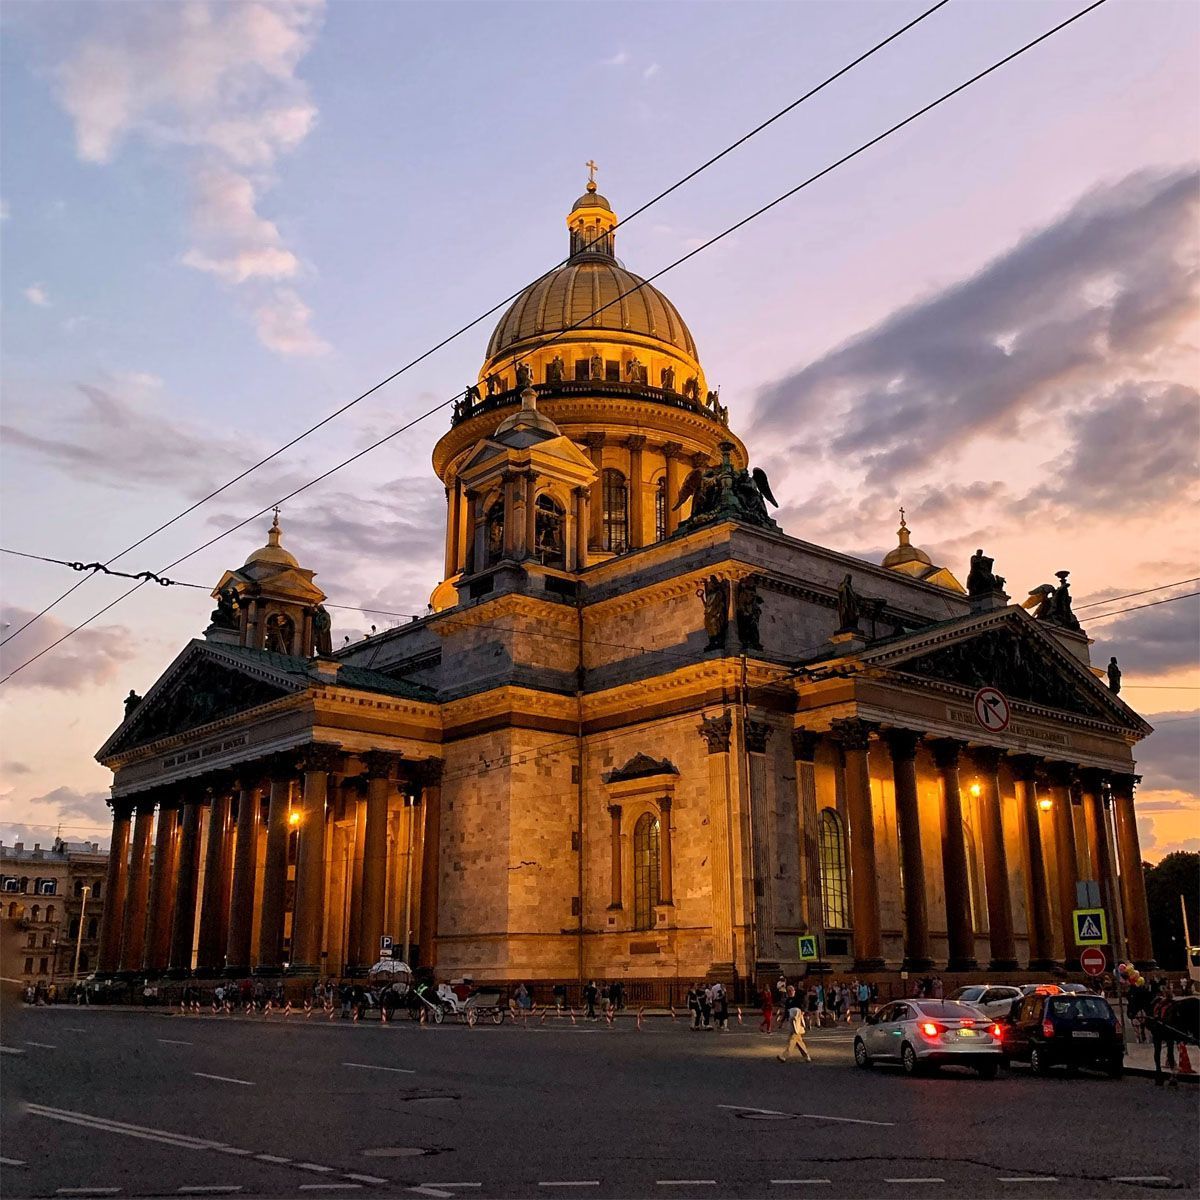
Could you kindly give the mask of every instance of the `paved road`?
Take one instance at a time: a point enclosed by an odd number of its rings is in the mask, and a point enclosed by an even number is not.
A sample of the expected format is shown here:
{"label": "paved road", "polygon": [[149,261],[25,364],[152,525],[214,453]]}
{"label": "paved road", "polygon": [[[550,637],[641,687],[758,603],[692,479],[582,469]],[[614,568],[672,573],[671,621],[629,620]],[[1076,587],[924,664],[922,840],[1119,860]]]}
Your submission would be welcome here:
{"label": "paved road", "polygon": [[185,1017],[95,1009],[29,1009],[5,1005],[0,1040],[0,1189],[6,1198],[57,1196],[255,1196],[598,1197],[772,1197],[1108,1197],[1197,1189],[1197,1093],[1156,1089],[1148,1079],[1038,1079],[1019,1072],[988,1082],[963,1072],[912,1081],[888,1069],[854,1069],[846,1031],[813,1035],[814,1064],[776,1062],[782,1039],[744,1031],[695,1034],[668,1020],[605,1027],[552,1022],[540,1027],[382,1026],[296,1017]]}

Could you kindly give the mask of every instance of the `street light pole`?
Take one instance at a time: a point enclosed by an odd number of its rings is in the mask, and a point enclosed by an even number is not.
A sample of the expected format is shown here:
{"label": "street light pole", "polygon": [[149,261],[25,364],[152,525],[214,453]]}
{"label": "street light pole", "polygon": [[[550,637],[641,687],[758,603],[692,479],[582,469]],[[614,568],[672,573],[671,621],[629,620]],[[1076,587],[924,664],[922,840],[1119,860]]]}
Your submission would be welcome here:
{"label": "street light pole", "polygon": [[403,950],[403,961],[408,965],[411,946],[411,924],[413,865],[413,841],[415,829],[415,795],[405,795],[407,814],[407,842],[404,917]]}
{"label": "street light pole", "polygon": [[87,900],[90,889],[86,884],[82,889],[82,901],[73,966],[73,982],[78,983],[79,968],[81,945],[85,921]]}

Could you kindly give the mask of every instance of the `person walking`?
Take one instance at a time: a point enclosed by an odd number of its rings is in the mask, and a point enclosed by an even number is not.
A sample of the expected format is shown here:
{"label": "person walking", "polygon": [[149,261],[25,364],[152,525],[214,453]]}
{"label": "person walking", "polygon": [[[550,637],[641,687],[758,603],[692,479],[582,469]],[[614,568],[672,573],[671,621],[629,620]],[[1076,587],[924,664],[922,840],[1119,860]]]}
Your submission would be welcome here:
{"label": "person walking", "polygon": [[584,995],[586,1007],[586,1011],[585,1015],[588,1020],[598,1020],[596,1012],[596,1002],[598,998],[598,988],[594,979],[591,979],[584,990]]}
{"label": "person walking", "polygon": [[770,1034],[773,1028],[773,1019],[774,1009],[772,989],[768,986],[764,986],[761,991],[760,996],[762,1015],[759,1028],[759,1032]]}
{"label": "person walking", "polygon": [[791,1033],[786,1047],[783,1053],[778,1056],[780,1062],[790,1061],[792,1049],[798,1049],[805,1062],[812,1062],[811,1056],[805,1043],[804,1036],[807,1027],[804,1012],[797,1004],[788,1010]]}
{"label": "person walking", "polygon": [[712,987],[713,999],[713,1010],[717,1028],[721,1031],[728,1032],[728,1020],[729,1016],[728,995],[722,983],[718,981]]}
{"label": "person walking", "polygon": [[871,991],[869,985],[864,981],[859,981],[857,989],[857,999],[860,1011],[860,1021],[865,1024],[869,1013],[869,1008],[871,996]]}

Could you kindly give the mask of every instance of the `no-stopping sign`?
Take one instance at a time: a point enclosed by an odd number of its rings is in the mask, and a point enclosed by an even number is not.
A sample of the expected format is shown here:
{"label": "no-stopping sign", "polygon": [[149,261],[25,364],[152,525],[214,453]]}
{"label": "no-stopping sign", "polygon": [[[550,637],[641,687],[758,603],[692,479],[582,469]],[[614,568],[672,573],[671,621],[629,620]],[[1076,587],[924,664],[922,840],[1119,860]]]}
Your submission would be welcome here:
{"label": "no-stopping sign", "polygon": [[1002,693],[993,687],[983,687],[975,695],[973,703],[975,716],[979,724],[986,730],[993,733],[1000,733],[1008,727],[1010,719],[1010,711],[1008,702]]}

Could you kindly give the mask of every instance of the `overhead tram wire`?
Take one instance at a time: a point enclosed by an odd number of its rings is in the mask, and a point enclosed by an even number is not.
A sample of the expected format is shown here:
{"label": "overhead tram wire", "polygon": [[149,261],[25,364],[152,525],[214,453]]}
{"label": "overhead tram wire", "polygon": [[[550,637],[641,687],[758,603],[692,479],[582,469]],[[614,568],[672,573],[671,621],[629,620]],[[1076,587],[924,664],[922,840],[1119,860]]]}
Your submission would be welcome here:
{"label": "overhead tram wire", "polygon": [[[1105,4],[1108,0],[1095,0],[1090,4],[890,127],[703,243],[592,312],[580,322],[541,341],[533,349],[540,349],[557,341],[567,333],[701,253],[864,152]],[[205,549],[380,447],[458,399],[455,394],[273,502],[269,504],[162,568],[161,574]],[[103,615],[145,585],[143,580],[0,678],[0,686],[65,640]]]}
{"label": "overhead tram wire", "polygon": [[[395,371],[291,439],[108,559],[103,565],[108,566],[187,516],[370,396],[395,380],[495,313],[567,263],[570,259],[562,259],[529,284],[523,286],[447,336]],[[584,251],[627,224],[827,87],[946,5],[951,0],[938,0],[932,6],[733,142],[614,224],[609,233],[601,234],[583,247]],[[0,639],[1,646],[38,620],[85,583],[90,576],[84,576],[6,637]]]}
{"label": "overhead tram wire", "polygon": [[1074,611],[1080,612],[1090,608],[1096,607],[1122,600],[1148,594],[1191,583],[1200,582],[1199,576],[1128,593],[1109,597],[1105,599],[1074,606]]}

